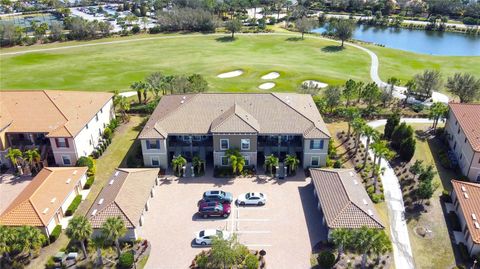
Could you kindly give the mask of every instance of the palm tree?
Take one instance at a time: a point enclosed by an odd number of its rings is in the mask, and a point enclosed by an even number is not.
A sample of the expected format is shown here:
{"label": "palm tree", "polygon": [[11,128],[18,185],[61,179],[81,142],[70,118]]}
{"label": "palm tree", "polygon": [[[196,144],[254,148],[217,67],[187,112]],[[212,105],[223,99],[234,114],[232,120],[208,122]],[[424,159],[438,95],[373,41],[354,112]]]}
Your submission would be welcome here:
{"label": "palm tree", "polygon": [[46,238],[44,234],[38,229],[34,227],[30,226],[22,226],[18,228],[17,227],[18,235],[18,244],[21,248],[22,253],[23,252],[27,251],[29,252],[29,256],[32,256],[32,251],[36,251],[40,249],[42,245],[46,242]]}
{"label": "palm tree", "polygon": [[85,246],[85,240],[87,240],[92,234],[92,228],[90,223],[85,216],[76,216],[72,218],[68,224],[66,231],[66,235],[71,239],[79,242],[85,259],[87,258],[87,252]]}
{"label": "palm tree", "polygon": [[[0,257],[1,259],[4,255],[8,262],[11,262],[10,253],[14,247],[13,241],[14,242],[16,241],[17,233],[15,229],[14,228],[10,228],[6,226],[0,225],[0,253],[4,254]],[[1,260],[0,263],[1,265]]]}
{"label": "palm tree", "polygon": [[179,155],[172,159],[172,167],[174,171],[176,174],[181,176],[181,170],[183,167],[187,162],[187,161],[183,156]]}
{"label": "palm tree", "polygon": [[296,156],[292,155],[286,155],[284,162],[288,167],[289,168],[289,172],[292,174],[295,172],[300,162],[298,158]]}
{"label": "palm tree", "polygon": [[23,157],[24,155],[24,160],[27,162],[30,167],[30,169],[32,172],[33,174],[34,172],[36,173],[38,169],[37,165],[41,158],[39,153],[37,149],[32,149],[34,150],[28,150],[24,152]]}
{"label": "palm tree", "polygon": [[119,243],[119,239],[125,235],[127,231],[127,230],[123,221],[120,217],[111,217],[106,219],[106,220],[102,226],[102,235],[106,238],[104,239],[112,241],[114,242],[117,249],[117,254],[119,258],[121,254],[120,244]]}
{"label": "palm tree", "polygon": [[242,155],[241,154],[239,150],[235,148],[234,148],[227,150],[225,154],[229,159],[232,170],[234,174],[238,171],[240,174],[243,170],[244,165],[245,167],[245,157]]}
{"label": "palm tree", "polygon": [[118,99],[118,105],[120,112],[122,116],[122,121],[127,122],[128,122],[129,118],[127,112],[129,109],[130,111],[130,104],[125,96],[119,96]]}
{"label": "palm tree", "polygon": [[99,235],[92,238],[92,240],[96,248],[97,256],[97,265],[100,269],[103,265],[102,248],[104,247],[105,239],[103,235]]}
{"label": "palm tree", "polygon": [[358,149],[361,135],[363,134],[364,128],[366,124],[365,122],[366,121],[361,118],[355,118],[352,123],[352,126],[356,136],[355,143],[355,155],[358,151]]}
{"label": "palm tree", "polygon": [[337,228],[339,229],[334,229],[332,233],[331,234],[331,238],[333,242],[338,248],[339,258],[343,255],[345,248],[352,240],[352,234],[351,230],[343,228]]}
{"label": "palm tree", "polygon": [[446,104],[438,102],[436,102],[430,107],[429,118],[433,120],[433,123],[432,127],[435,131],[436,130],[439,120],[441,120],[445,119],[448,115],[449,108],[448,107]]}
{"label": "palm tree", "polygon": [[[394,157],[394,152],[391,151],[387,145],[387,143],[385,140],[381,140],[377,142],[375,142],[373,146],[372,144],[372,149],[374,152],[374,161],[378,156],[378,163],[376,166],[376,168],[372,169],[372,171],[374,178],[374,185],[375,191],[377,188],[378,176],[380,171],[376,171],[380,169],[381,163],[381,159],[383,158],[388,161],[389,160]],[[374,165],[375,167],[375,162]]]}
{"label": "palm tree", "polygon": [[11,162],[13,166],[16,171],[20,172],[18,169],[19,161],[23,160],[22,159],[22,152],[18,149],[9,149],[7,154],[5,155]]}
{"label": "palm tree", "polygon": [[351,138],[350,137],[351,131],[351,124],[354,120],[360,116],[360,114],[358,108],[354,107],[349,107],[344,110],[344,116],[348,124],[347,139]]}
{"label": "palm tree", "polygon": [[271,176],[273,176],[273,167],[276,167],[278,165],[279,159],[272,154],[266,158],[265,161],[265,166],[268,171],[269,171]]}
{"label": "palm tree", "polygon": [[365,125],[363,131],[363,135],[367,138],[366,143],[366,151],[363,166],[364,167],[366,166],[367,160],[369,155],[368,152],[371,140],[373,139],[374,140],[380,136],[378,131],[368,125]]}
{"label": "palm tree", "polygon": [[362,255],[361,268],[366,268],[366,264],[368,256],[368,254],[372,253],[379,254],[384,253],[391,250],[391,243],[388,238],[384,231],[376,229],[368,228],[364,226],[361,228],[354,231],[353,236],[353,246],[356,252]]}
{"label": "palm tree", "polygon": [[[145,91],[146,86],[144,82],[140,81],[139,81],[131,84],[130,87],[131,89],[137,92],[138,103],[141,103],[142,101],[142,96],[144,89]],[[145,99],[144,101],[146,101]]]}
{"label": "palm tree", "polygon": [[197,168],[197,174],[200,174],[201,170],[202,172],[203,166],[205,164],[204,160],[203,160],[198,156],[194,156],[192,160],[192,162],[193,166]]}

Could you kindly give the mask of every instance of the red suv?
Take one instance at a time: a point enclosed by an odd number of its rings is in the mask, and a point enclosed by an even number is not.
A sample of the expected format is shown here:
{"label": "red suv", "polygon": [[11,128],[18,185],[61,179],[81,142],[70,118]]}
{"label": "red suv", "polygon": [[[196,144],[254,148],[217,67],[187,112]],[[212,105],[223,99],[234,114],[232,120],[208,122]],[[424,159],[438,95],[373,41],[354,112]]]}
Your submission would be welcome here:
{"label": "red suv", "polygon": [[201,202],[199,206],[199,210],[198,211],[200,215],[204,218],[213,217],[211,216],[221,217],[219,216],[226,218],[230,215],[231,211],[230,205],[229,203],[209,202]]}

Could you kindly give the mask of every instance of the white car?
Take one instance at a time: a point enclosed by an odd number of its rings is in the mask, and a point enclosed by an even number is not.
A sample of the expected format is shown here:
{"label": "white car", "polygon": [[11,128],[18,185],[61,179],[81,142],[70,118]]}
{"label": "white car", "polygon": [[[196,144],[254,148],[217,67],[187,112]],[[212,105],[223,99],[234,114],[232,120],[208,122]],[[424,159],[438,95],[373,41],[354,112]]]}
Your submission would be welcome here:
{"label": "white car", "polygon": [[226,240],[230,239],[230,233],[226,231],[224,231],[213,229],[208,229],[206,230],[202,230],[195,234],[195,243],[201,245],[211,245],[213,240],[215,237],[222,238]]}
{"label": "white car", "polygon": [[267,198],[265,194],[257,192],[248,192],[250,193],[245,193],[240,195],[237,200],[238,205],[265,205],[267,200]]}

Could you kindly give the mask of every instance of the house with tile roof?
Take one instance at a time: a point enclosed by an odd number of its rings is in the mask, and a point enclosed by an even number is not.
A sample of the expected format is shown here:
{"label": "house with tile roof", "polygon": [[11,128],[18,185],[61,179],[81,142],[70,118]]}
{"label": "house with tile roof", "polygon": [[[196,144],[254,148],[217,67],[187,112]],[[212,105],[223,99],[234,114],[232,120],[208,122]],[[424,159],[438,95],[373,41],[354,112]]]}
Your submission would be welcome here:
{"label": "house with tile roof", "polygon": [[448,116],[446,121],[445,130],[446,135],[450,148],[454,155],[463,174],[468,177],[471,181],[480,182],[480,104],[450,103]]}
{"label": "house with tile roof", "polygon": [[357,174],[354,169],[321,169],[315,168],[310,170],[311,180],[314,187],[314,195],[318,200],[318,208],[321,212],[323,216],[323,222],[330,232],[335,229],[342,228],[352,229],[364,227],[384,229],[384,225],[380,219],[378,214],[362,183],[361,179]]}
{"label": "house with tile roof", "polygon": [[238,149],[245,158],[247,166],[255,167],[262,166],[265,156],[276,155],[282,161],[287,154],[296,155],[300,160],[304,168],[325,166],[330,134],[311,96],[306,94],[286,93],[203,93],[201,94],[169,95],[163,97],[139,136],[141,142],[144,164],[148,167],[160,167],[166,170],[174,156],[182,155],[190,162],[195,155],[206,161],[207,165],[220,166],[229,166],[229,160],[225,154],[228,149]]}
{"label": "house with tile roof", "polygon": [[143,168],[135,169],[117,168],[97,197],[88,212],[86,216],[91,223],[94,232],[94,236],[100,234],[103,223],[110,217],[120,217],[123,221],[127,229],[127,234],[121,239],[126,240],[137,240],[137,229],[144,224],[144,213],[149,210],[149,199],[153,197],[155,193],[155,187],[158,183],[158,178],[159,168]]}
{"label": "house with tile roof", "polygon": [[52,91],[0,91],[0,162],[9,164],[4,157],[7,153],[9,148],[18,148],[22,151],[37,148],[41,154],[42,159],[50,165],[63,166],[73,166],[79,157],[90,155],[99,144],[105,128],[115,116],[113,105],[113,94],[97,92],[63,91]]}
{"label": "house with tile roof", "polygon": [[467,248],[469,253],[472,257],[480,254],[480,184],[476,183],[466,182],[456,180],[452,180],[453,189],[451,195],[455,211],[460,221],[461,227],[461,232],[454,231],[455,242],[458,244],[463,243]]}
{"label": "house with tile roof", "polygon": [[79,195],[87,179],[87,167],[45,167],[40,171],[0,216],[0,224],[7,226],[21,226],[25,225],[37,227],[41,230],[48,236],[57,225],[61,225],[63,219],[68,208],[76,196]]}

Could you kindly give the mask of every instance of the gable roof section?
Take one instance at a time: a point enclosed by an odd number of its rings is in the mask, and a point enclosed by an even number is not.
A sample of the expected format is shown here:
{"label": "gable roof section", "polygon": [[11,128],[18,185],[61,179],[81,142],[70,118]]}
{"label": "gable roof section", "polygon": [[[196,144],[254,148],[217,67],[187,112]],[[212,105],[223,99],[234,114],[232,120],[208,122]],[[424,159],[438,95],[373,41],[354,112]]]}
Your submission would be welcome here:
{"label": "gable roof section", "polygon": [[69,91],[0,91],[0,125],[10,124],[6,132],[18,132],[47,133],[49,137],[75,137],[83,128],[95,115],[114,95],[110,93]]}
{"label": "gable roof section", "polygon": [[74,189],[79,180],[87,173],[87,167],[46,167],[41,170],[29,184],[17,197],[3,213],[0,217],[0,223],[4,225],[14,226],[29,225],[39,227],[47,225],[68,196]]}
{"label": "gable roof section", "polygon": [[[476,183],[459,181],[457,180],[452,180],[452,185],[454,190],[462,212],[466,221],[468,229],[474,243],[480,244],[480,184]],[[476,220],[472,218],[475,215]]]}
{"label": "gable roof section", "polygon": [[[326,138],[330,137],[328,130],[310,95],[291,93],[211,93],[201,93],[203,94],[169,95],[163,97],[139,136],[142,139],[166,137],[170,134],[205,134],[211,132],[255,132],[266,135],[275,134],[294,134],[303,135],[307,138]],[[158,132],[151,132],[152,128]]]}
{"label": "gable roof section", "polygon": [[474,151],[480,152],[480,120],[479,122],[480,114],[480,104],[473,104],[453,103],[449,103],[450,108],[452,112],[457,120],[466,136]]}
{"label": "gable roof section", "polygon": [[150,196],[150,192],[157,178],[159,170],[158,168],[130,169],[117,168],[116,170],[98,196],[86,216],[92,224],[92,228],[100,228],[108,217],[115,217],[119,216],[124,222],[127,228],[134,228],[136,227],[143,212],[146,204]]}
{"label": "gable roof section", "polygon": [[328,228],[361,228],[363,225],[371,228],[385,228],[380,220],[371,200],[368,196],[361,181],[353,169],[337,169],[333,170],[325,169],[310,169],[311,176]]}

